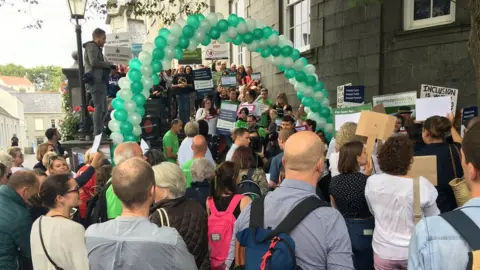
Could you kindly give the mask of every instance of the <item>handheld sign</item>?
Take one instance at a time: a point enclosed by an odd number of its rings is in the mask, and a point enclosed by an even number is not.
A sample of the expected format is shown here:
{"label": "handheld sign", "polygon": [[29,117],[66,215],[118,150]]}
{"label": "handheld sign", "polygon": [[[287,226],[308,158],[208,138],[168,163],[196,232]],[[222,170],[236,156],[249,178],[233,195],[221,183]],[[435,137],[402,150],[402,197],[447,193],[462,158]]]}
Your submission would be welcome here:
{"label": "handheld sign", "polygon": [[234,75],[226,75],[221,77],[221,83],[222,87],[236,87],[237,83],[236,76]]}
{"label": "handheld sign", "polygon": [[437,158],[434,154],[433,156],[417,156],[413,157],[413,162],[408,175],[414,179],[421,176],[425,178],[430,181],[432,185],[437,186]]}
{"label": "handheld sign", "polygon": [[392,136],[394,131],[396,121],[396,117],[390,115],[369,111],[362,111],[360,114],[360,119],[356,131],[356,135],[367,137],[367,143],[366,150],[368,155],[371,156],[372,155],[376,139],[385,140]]}
{"label": "handheld sign", "polygon": [[261,79],[261,73],[252,73],[250,77],[253,81],[254,80],[260,81]]}
{"label": "handheld sign", "polygon": [[143,154],[145,154],[150,148],[150,147],[147,142],[143,139],[141,139],[140,146],[142,150]]}
{"label": "handheld sign", "polygon": [[101,142],[102,134],[101,132],[100,134],[99,134],[95,136],[93,144],[91,149],[91,153],[97,153]]}
{"label": "handheld sign", "polygon": [[435,116],[447,116],[447,114],[451,112],[451,96],[443,96],[441,97],[425,98],[421,98],[416,100],[416,121],[424,121],[430,117]]}

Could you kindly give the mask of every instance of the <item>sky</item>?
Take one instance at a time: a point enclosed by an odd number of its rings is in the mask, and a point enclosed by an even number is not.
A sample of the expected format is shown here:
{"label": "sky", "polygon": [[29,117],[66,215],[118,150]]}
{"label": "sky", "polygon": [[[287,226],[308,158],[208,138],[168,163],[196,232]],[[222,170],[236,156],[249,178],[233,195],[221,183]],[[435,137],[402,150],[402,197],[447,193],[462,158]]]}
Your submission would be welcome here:
{"label": "sky", "polygon": [[[40,0],[38,5],[27,5],[18,0],[7,0],[7,2],[19,2],[15,7],[5,6],[0,7],[0,65],[11,63],[24,66],[29,68],[42,65],[54,65],[62,67],[70,67],[74,62],[71,56],[72,51],[76,50],[76,39],[75,26],[70,21],[70,12],[68,7],[67,0]],[[95,18],[87,21],[83,21],[82,30],[82,43],[91,40],[91,34],[95,28],[99,27],[109,32],[110,28],[105,23],[105,18]],[[41,29],[23,29],[35,19],[43,20],[43,25]],[[27,9],[27,13],[17,12],[18,7]]]}

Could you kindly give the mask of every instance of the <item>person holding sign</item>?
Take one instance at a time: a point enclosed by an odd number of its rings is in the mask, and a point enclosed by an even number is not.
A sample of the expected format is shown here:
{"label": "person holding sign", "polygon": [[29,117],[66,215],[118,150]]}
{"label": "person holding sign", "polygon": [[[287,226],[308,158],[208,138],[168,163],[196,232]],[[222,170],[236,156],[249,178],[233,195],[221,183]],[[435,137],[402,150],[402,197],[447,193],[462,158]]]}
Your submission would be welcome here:
{"label": "person holding sign", "polygon": [[244,128],[248,129],[247,117],[249,114],[248,108],[244,107],[245,108],[241,108],[239,112],[239,119],[237,120],[235,124],[235,128]]}
{"label": "person holding sign", "polygon": [[268,106],[268,109],[265,110],[261,112],[261,116],[259,124],[261,127],[266,128],[268,127],[268,113],[271,108],[273,108],[273,104],[268,98],[268,89],[262,87],[260,96],[261,98],[256,101],[259,103]]}
{"label": "person holding sign", "polygon": [[209,131],[208,129],[208,134],[212,136],[216,136],[216,129],[218,117],[217,110],[214,109],[213,103],[210,98],[206,97],[202,100],[202,101],[199,109],[197,110],[196,114],[195,121],[204,120],[208,123]]}
{"label": "person holding sign", "polygon": [[[193,77],[191,74],[187,74],[185,68],[180,66],[177,73],[173,78],[172,87],[175,94],[176,94],[179,117],[183,122],[187,123],[190,118],[190,112],[191,108],[190,103],[190,94],[194,91],[193,82]],[[191,72],[191,66],[190,69]]]}

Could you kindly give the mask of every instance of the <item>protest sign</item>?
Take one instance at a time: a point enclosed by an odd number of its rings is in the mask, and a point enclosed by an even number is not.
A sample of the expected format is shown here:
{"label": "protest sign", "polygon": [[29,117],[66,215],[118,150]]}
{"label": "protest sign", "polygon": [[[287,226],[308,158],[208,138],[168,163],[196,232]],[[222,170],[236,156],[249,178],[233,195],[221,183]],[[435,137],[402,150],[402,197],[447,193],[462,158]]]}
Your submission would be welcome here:
{"label": "protest sign", "polygon": [[333,109],[335,131],[338,131],[343,124],[347,122],[349,122],[358,123],[360,118],[360,112],[365,110],[369,111],[373,109],[371,104],[365,104],[367,105],[362,105],[354,107],[343,108],[339,108]]}
{"label": "protest sign", "polygon": [[260,81],[261,79],[261,73],[257,72],[259,73],[252,73],[250,77],[253,81],[254,80]]}
{"label": "protest sign", "polygon": [[212,73],[210,69],[208,68],[202,68],[204,69],[199,69],[193,70],[194,82],[195,91],[198,93],[206,94],[210,94],[214,92],[214,87],[212,77]]}
{"label": "protest sign", "polygon": [[348,84],[337,86],[337,108],[343,108],[344,106],[344,87],[346,86],[350,86],[353,84],[349,83]]}
{"label": "protest sign", "polygon": [[413,156],[413,162],[409,172],[408,171],[408,176],[414,178],[418,178],[421,176],[425,178],[430,181],[432,185],[437,186],[437,158],[436,156]]}
{"label": "protest sign", "polygon": [[256,107],[256,105],[252,104],[242,104],[240,105],[239,106],[237,112],[237,116],[240,117],[240,110],[243,108],[247,108],[249,112],[249,116],[251,114],[255,115]]}
{"label": "protest sign", "polygon": [[360,119],[356,131],[356,135],[367,137],[367,141],[366,150],[369,157],[373,152],[374,147],[376,139],[387,140],[393,134],[395,126],[396,121],[396,117],[386,114],[369,111],[362,111],[360,114]]}
{"label": "protest sign", "polygon": [[116,64],[128,64],[128,63],[132,57],[132,51],[130,47],[121,47],[105,46],[104,48],[105,54],[105,58],[110,62]]}
{"label": "protest sign", "polygon": [[178,60],[178,63],[181,64],[202,64],[202,53],[201,48],[197,48],[196,50],[192,51],[188,50],[184,50],[184,55],[182,59]]}
{"label": "protest sign", "polygon": [[451,112],[451,96],[440,96],[442,97],[421,98],[416,100],[416,121],[424,121],[428,118],[434,116],[447,116],[447,114]]}
{"label": "protest sign", "polygon": [[425,84],[421,84],[421,91],[420,98],[428,98],[435,97],[450,96],[451,98],[451,107],[450,111],[454,113],[455,115],[458,97],[458,89],[450,88],[446,87],[429,85]]}
{"label": "protest sign", "polygon": [[467,125],[470,120],[477,116],[478,116],[478,108],[477,106],[473,106],[471,107],[467,107],[462,109],[461,128],[461,136],[463,137]]}
{"label": "protest sign", "polygon": [[410,91],[412,92],[407,92],[377,96],[373,96],[373,106],[376,106],[380,104],[384,106],[386,113],[389,114],[397,113],[400,107],[404,107],[405,106],[411,109],[415,109],[415,104],[417,97],[417,91]]}
{"label": "protest sign", "polygon": [[237,80],[235,75],[226,75],[221,77],[221,86],[224,87],[236,87],[237,83]]}
{"label": "protest sign", "polygon": [[344,107],[348,107],[357,106],[363,104],[364,104],[365,87],[363,86],[344,86]]}
{"label": "protest sign", "polygon": [[221,104],[220,110],[219,117],[217,121],[217,133],[223,135],[229,135],[231,130],[235,127],[235,123],[237,118],[237,109],[238,105],[227,101],[223,101]]}
{"label": "protest sign", "polygon": [[117,33],[107,34],[106,37],[106,42],[105,46],[120,47],[129,47],[131,46],[131,42],[130,33],[126,32],[121,32],[123,33]]}
{"label": "protest sign", "polygon": [[208,60],[228,59],[229,57],[229,44],[225,43],[226,44],[221,44],[221,43],[215,40],[211,40],[213,41],[205,48],[205,59]]}

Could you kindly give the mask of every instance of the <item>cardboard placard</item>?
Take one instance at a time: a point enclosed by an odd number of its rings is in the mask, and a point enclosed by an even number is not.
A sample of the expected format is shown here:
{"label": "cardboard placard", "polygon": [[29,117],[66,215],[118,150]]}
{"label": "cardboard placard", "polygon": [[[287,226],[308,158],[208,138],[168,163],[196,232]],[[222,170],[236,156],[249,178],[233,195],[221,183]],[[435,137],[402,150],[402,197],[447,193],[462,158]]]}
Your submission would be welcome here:
{"label": "cardboard placard", "polygon": [[382,114],[386,114],[386,112],[385,108],[383,104],[377,104],[379,105],[375,105],[372,109],[373,112],[381,113]]}
{"label": "cardboard placard", "polygon": [[421,176],[425,178],[430,181],[432,185],[437,186],[438,181],[437,170],[437,156],[415,156],[409,172],[408,171],[408,176],[414,179]]}
{"label": "cardboard placard", "polygon": [[367,137],[367,142],[366,151],[370,157],[373,152],[374,147],[376,139],[386,140],[393,135],[396,121],[396,117],[390,115],[369,111],[362,111],[360,114],[360,119],[356,131],[356,135]]}

